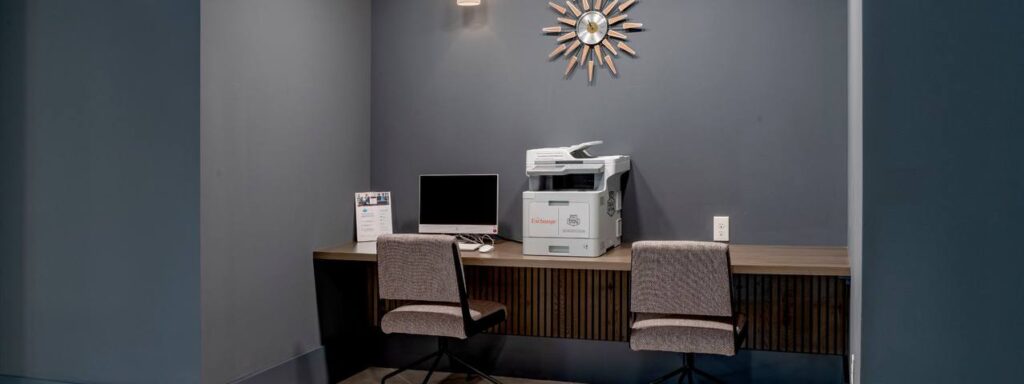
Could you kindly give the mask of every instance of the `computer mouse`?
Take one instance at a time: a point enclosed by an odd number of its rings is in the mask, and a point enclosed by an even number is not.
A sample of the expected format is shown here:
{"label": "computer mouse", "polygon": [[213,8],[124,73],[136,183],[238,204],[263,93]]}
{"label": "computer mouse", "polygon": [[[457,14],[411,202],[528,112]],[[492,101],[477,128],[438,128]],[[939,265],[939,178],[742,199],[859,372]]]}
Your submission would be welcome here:
{"label": "computer mouse", "polygon": [[494,248],[494,246],[492,245],[481,245],[477,250],[478,252],[483,253],[491,252]]}

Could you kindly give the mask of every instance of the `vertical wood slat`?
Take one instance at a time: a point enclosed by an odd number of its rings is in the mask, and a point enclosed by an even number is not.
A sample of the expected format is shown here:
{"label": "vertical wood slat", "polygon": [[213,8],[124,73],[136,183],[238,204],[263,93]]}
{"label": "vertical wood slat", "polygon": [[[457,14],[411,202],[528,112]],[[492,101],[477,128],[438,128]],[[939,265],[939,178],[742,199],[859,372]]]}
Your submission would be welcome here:
{"label": "vertical wood slat", "polygon": [[[524,268],[466,267],[467,285],[471,297],[506,304],[509,318],[488,332],[499,334],[612,341],[628,341],[628,326],[629,272]],[[747,275],[734,275],[733,290],[738,310],[747,316],[748,336],[742,347],[746,349],[841,355],[848,354],[849,281],[842,277],[815,276]],[[375,265],[371,265],[366,270],[369,298],[371,324],[378,326],[380,316],[404,303],[391,300],[379,300]]]}
{"label": "vertical wood slat", "polygon": [[840,277],[816,276],[735,275],[733,283],[738,309],[747,315],[748,336],[742,347],[747,349],[838,355],[848,354],[849,280]]}

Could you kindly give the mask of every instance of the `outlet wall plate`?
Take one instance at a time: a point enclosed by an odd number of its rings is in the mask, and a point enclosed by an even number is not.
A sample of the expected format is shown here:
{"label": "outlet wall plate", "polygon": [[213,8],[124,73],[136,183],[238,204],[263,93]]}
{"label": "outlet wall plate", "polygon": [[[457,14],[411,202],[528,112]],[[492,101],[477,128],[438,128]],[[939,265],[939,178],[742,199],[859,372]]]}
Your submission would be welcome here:
{"label": "outlet wall plate", "polygon": [[713,221],[713,237],[714,241],[729,242],[729,216],[714,216]]}

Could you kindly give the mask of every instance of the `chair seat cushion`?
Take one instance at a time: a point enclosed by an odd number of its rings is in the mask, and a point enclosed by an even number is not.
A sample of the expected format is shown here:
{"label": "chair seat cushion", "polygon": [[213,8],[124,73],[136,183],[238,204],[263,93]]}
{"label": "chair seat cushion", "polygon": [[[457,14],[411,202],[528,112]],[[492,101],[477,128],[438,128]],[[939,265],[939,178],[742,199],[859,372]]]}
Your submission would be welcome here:
{"label": "chair seat cushion", "polygon": [[717,354],[731,356],[735,354],[736,335],[738,330],[733,324],[733,318],[645,314],[636,314],[636,318],[631,327],[630,348],[637,351],[646,350],[685,353]]}
{"label": "chair seat cushion", "polygon": [[[381,320],[382,331],[387,334],[394,333],[448,337],[463,339],[468,337],[462,315],[462,309],[458,304],[435,303],[431,304],[414,304],[401,306],[385,314]],[[469,299],[470,317],[474,322],[505,311],[504,305],[490,301]]]}

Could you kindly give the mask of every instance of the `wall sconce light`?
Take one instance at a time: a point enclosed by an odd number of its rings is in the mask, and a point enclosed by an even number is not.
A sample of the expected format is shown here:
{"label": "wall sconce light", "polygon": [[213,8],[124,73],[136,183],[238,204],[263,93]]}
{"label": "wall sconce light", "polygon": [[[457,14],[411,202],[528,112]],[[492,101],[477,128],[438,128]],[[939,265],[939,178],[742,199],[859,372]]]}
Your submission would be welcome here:
{"label": "wall sconce light", "polygon": [[481,0],[456,0],[458,6],[477,6],[481,4]]}

